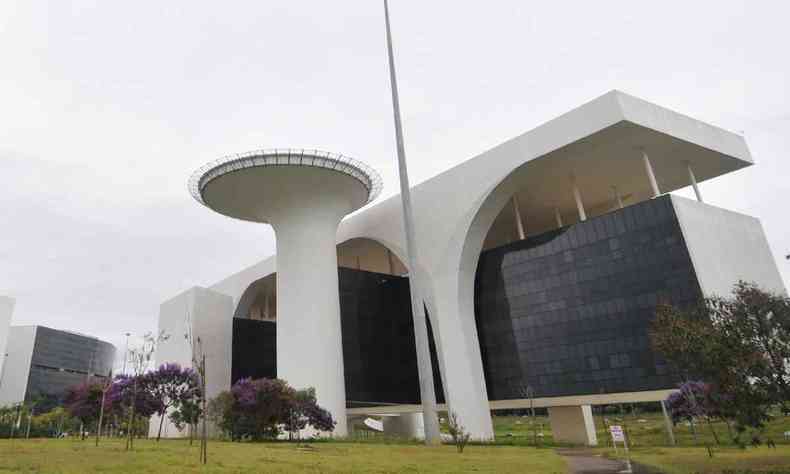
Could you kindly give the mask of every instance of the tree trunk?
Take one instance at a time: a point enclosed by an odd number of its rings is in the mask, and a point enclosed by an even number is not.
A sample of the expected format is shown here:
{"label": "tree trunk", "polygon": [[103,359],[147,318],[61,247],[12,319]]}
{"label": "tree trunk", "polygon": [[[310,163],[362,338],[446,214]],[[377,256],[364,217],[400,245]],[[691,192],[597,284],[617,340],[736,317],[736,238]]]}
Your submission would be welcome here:
{"label": "tree trunk", "polygon": [[165,417],[164,413],[160,415],[160,420],[157,438],[156,440],[157,444],[160,440],[162,431],[164,417]]}
{"label": "tree trunk", "polygon": [[128,430],[127,445],[126,449],[129,450],[133,449],[134,427],[135,412],[136,402],[136,391],[137,393],[136,379],[133,385],[132,402],[130,410],[129,423]]}
{"label": "tree trunk", "polygon": [[737,444],[737,440],[733,434],[731,425],[729,420],[725,419],[724,420],[726,428],[727,426],[728,435],[731,440],[733,444]]}
{"label": "tree trunk", "polygon": [[201,367],[202,365],[202,377],[203,407],[203,411],[202,415],[203,419],[203,431],[202,435],[203,439],[202,456],[202,460],[203,464],[207,464],[207,426],[206,422],[207,410],[206,377],[206,357],[203,353]]}
{"label": "tree trunk", "polygon": [[34,411],[31,407],[31,411],[28,415],[26,433],[26,439],[29,439],[31,425],[32,419],[34,412]]}
{"label": "tree trunk", "polygon": [[720,445],[720,441],[718,436],[715,430],[709,417],[706,417],[707,423],[717,445]]}
{"label": "tree trunk", "polygon": [[699,444],[698,443],[697,435],[693,419],[690,419],[689,422],[691,433],[692,433],[695,444]]}
{"label": "tree trunk", "polygon": [[101,403],[99,413],[95,445],[98,447],[101,434],[102,430],[103,418],[104,407],[107,388],[102,393]]}

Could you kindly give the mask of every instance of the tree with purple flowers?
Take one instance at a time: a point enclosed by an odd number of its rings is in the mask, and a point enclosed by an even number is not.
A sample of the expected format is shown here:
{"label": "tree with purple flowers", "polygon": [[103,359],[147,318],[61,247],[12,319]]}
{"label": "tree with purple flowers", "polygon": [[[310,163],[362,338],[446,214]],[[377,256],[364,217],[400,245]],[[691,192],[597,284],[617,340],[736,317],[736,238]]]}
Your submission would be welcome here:
{"label": "tree with purple flowers", "polygon": [[218,420],[220,428],[227,433],[232,440],[250,439],[255,441],[275,438],[285,431],[289,432],[292,436],[309,426],[319,431],[332,431],[336,423],[329,412],[318,405],[314,389],[296,390],[280,379],[257,379],[245,378],[236,382],[229,392],[223,392],[211,402],[212,417]]}
{"label": "tree with purple flowers", "polygon": [[[99,382],[93,382],[87,381],[67,389],[65,400],[65,408],[69,415],[80,420],[85,427],[90,425],[98,420],[99,416],[104,386]],[[80,435],[84,440],[84,429]]]}
{"label": "tree with purple flowers", "polygon": [[[714,387],[701,381],[689,381],[681,385],[678,392],[674,392],[667,398],[666,403],[669,409],[674,423],[683,420],[688,422],[696,443],[697,436],[694,424],[696,420],[705,420],[717,445],[721,444],[711,422],[712,418],[721,416],[721,412],[715,402]],[[706,442],[705,446],[710,457],[713,457],[713,452]]]}
{"label": "tree with purple flowers", "polygon": [[[159,427],[157,437],[157,442],[160,440],[164,418],[170,410],[177,410],[183,405],[192,405],[197,400],[201,398],[201,392],[199,382],[195,370],[188,368],[182,368],[179,364],[167,363],[162,365],[156,370],[145,374],[143,385],[157,402],[156,413],[159,417]],[[189,412],[188,408],[185,412]]]}

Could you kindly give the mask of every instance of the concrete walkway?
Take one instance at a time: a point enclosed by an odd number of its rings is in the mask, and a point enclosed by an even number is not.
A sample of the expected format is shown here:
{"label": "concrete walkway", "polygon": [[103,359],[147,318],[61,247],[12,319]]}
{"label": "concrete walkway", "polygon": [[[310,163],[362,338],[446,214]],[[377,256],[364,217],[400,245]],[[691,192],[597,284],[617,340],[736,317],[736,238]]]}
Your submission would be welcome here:
{"label": "concrete walkway", "polygon": [[558,449],[557,453],[565,459],[568,465],[568,470],[569,474],[615,474],[625,470],[625,464],[619,461],[606,458],[590,450],[579,448],[567,449]]}

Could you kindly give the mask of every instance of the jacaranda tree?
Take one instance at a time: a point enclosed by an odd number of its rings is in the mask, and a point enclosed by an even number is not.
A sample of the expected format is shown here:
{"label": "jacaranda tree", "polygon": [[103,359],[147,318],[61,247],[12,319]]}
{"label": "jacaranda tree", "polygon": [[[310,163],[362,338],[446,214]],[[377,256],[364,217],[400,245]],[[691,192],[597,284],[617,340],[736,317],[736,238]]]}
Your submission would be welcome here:
{"label": "jacaranda tree", "polygon": [[212,403],[213,416],[218,419],[220,428],[233,440],[251,439],[258,440],[275,438],[285,431],[295,433],[309,426],[319,431],[332,431],[336,423],[329,412],[318,405],[313,389],[298,391],[288,385],[285,381],[278,379],[255,379],[245,378],[236,382],[229,392],[223,392]]}
{"label": "jacaranda tree", "polygon": [[192,405],[202,397],[197,375],[193,369],[183,368],[178,364],[172,363],[161,364],[157,370],[145,374],[143,384],[144,390],[149,392],[157,404],[156,413],[159,417],[159,425],[157,437],[158,442],[161,437],[163,422],[169,410],[179,410],[182,405],[186,405],[184,412],[179,411],[175,421],[180,419],[181,415],[188,415],[192,410]]}
{"label": "jacaranda tree", "polygon": [[127,429],[128,434],[133,437],[137,419],[149,418],[156,413],[161,404],[146,385],[142,379],[145,375],[137,376],[121,374],[116,376],[111,387],[106,396],[106,409],[122,416],[128,416]]}
{"label": "jacaranda tree", "polygon": [[[85,428],[98,421],[102,397],[103,384],[97,381],[89,382],[87,381],[67,389],[64,402],[65,408],[69,415],[80,420]],[[84,428],[80,435],[84,440]]]}

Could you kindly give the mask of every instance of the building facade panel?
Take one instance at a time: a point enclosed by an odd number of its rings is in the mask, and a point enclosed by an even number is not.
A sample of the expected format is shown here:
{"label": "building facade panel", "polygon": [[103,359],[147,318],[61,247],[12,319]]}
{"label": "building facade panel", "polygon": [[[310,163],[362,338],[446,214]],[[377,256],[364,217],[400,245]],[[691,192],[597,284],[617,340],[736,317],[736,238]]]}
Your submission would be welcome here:
{"label": "building facade panel", "polygon": [[26,394],[27,400],[43,397],[62,397],[68,389],[89,380],[108,377],[113,368],[116,352],[114,345],[86,336],[39,326],[36,332],[35,344],[32,356]]}
{"label": "building facade panel", "polygon": [[476,280],[476,316],[490,400],[526,398],[528,393],[540,397],[637,391],[672,388],[678,381],[665,363],[650,349],[649,328],[658,302],[665,302],[682,306],[692,303],[702,296],[670,196],[663,196],[596,217],[572,226],[549,232],[484,252],[481,257]]}

